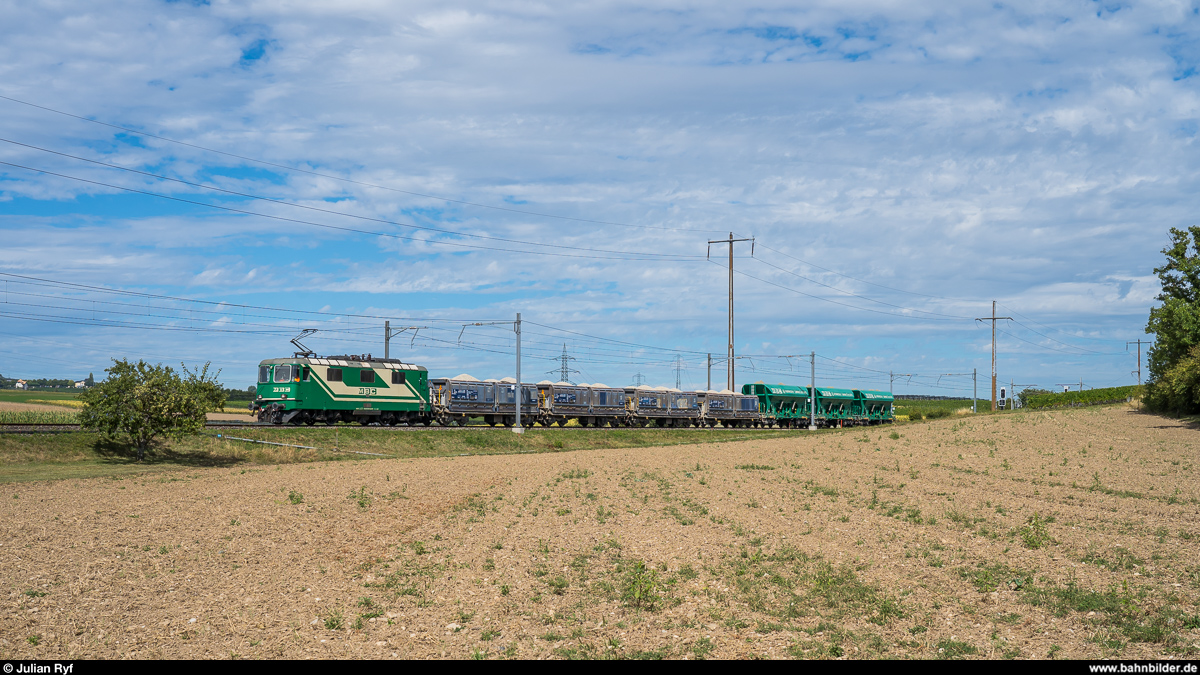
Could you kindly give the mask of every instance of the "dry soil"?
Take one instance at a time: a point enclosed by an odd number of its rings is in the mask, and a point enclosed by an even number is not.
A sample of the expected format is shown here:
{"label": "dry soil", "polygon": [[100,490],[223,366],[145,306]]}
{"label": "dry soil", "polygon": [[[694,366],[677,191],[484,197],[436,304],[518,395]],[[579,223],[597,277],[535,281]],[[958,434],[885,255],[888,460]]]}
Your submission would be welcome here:
{"label": "dry soil", "polygon": [[1032,412],[823,433],[809,437],[646,449],[210,469],[127,478],[12,484],[0,496],[0,658],[483,658],[632,657],[703,658],[1181,657],[1199,653],[1200,499],[1195,467],[1198,431],[1184,423],[1107,406],[1051,413]]}

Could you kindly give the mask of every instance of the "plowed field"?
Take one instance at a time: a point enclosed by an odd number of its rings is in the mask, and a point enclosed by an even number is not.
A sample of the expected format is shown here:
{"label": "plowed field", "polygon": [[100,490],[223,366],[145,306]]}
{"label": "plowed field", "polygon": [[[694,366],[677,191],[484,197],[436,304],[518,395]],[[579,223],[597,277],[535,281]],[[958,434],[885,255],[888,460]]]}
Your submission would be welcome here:
{"label": "plowed field", "polygon": [[0,498],[0,658],[560,658],[564,657],[769,658],[994,658],[1193,657],[1200,652],[1200,492],[1195,466],[1200,431],[1179,422],[1112,406],[1051,413],[1030,412],[765,440],[661,448],[201,469],[110,479],[8,484]]}

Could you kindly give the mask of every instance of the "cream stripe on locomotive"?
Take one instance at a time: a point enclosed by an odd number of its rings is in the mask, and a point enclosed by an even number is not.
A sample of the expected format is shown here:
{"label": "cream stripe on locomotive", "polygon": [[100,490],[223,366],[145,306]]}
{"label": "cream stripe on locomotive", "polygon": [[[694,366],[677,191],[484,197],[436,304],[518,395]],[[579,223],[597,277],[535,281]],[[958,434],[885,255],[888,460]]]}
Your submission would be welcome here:
{"label": "cream stripe on locomotive", "polygon": [[[370,401],[375,400],[400,400],[413,399],[424,401],[420,394],[407,379],[402,385],[389,383],[384,387],[365,385],[349,385],[344,382],[328,382],[324,374],[315,368],[311,371],[316,380],[329,395],[336,400]],[[348,362],[331,359],[313,359],[314,363],[336,367],[357,368],[374,371],[377,381],[383,381],[384,375],[380,369],[370,368],[366,363]],[[398,364],[397,369],[416,370],[416,368],[407,364]],[[363,394],[364,390],[378,393]],[[385,370],[390,373],[391,368]]]}

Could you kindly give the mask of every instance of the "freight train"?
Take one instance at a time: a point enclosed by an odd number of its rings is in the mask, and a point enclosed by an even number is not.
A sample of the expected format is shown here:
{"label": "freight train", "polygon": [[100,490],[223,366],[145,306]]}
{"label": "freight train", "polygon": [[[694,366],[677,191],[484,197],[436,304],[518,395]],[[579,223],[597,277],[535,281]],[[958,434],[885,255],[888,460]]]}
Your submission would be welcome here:
{"label": "freight train", "polygon": [[426,368],[392,359],[350,354],[321,358],[311,355],[265,360],[259,364],[257,395],[250,407],[262,422],[296,425],[345,423],[465,426],[474,417],[491,426],[515,426],[519,399],[521,425],[564,426],[574,419],[582,427],[764,427],[807,428],[811,423],[823,427],[887,424],[893,422],[893,397],[889,392],[818,387],[803,386],[758,384],[744,384],[741,391],[686,391],[658,386],[612,387],[599,383],[581,384],[548,381],[518,384],[513,378],[479,380],[468,375],[430,379]]}

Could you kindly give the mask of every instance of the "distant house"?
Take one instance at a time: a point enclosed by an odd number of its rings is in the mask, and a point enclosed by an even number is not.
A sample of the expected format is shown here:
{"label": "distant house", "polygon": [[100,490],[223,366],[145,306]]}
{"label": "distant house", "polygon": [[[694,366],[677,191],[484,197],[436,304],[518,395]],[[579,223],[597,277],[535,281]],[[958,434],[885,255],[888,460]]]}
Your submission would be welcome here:
{"label": "distant house", "polygon": [[85,388],[87,384],[87,380],[82,380],[78,381],[74,381],[74,387],[77,388]]}
{"label": "distant house", "polygon": [[23,380],[18,380],[15,386],[16,389],[27,389],[28,387],[27,383]]}

